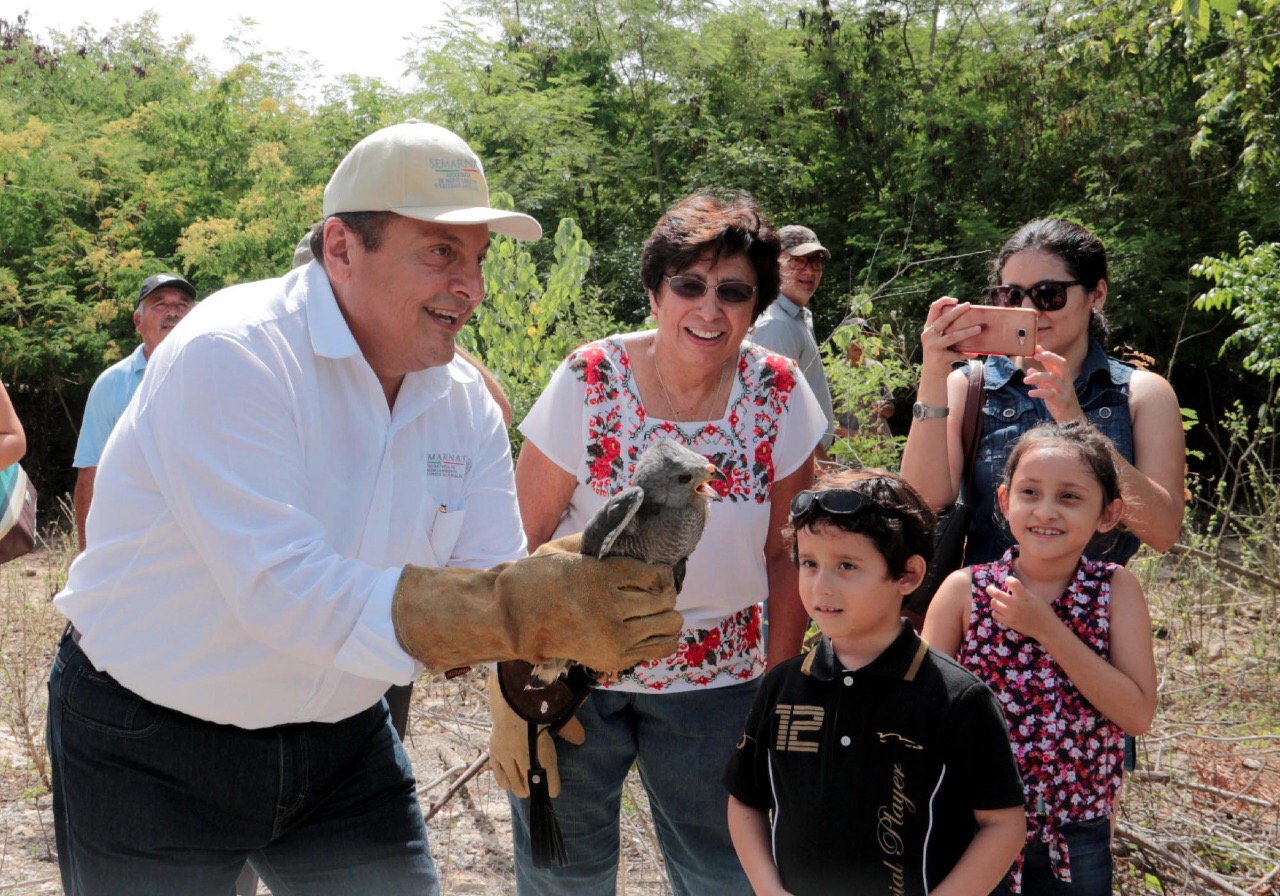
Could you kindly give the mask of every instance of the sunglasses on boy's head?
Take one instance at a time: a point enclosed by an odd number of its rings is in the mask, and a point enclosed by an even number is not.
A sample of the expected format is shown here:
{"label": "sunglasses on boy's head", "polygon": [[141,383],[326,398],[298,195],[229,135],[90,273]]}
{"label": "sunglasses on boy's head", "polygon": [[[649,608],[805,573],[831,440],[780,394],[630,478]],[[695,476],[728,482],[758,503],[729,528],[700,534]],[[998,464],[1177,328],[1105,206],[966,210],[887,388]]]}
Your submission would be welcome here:
{"label": "sunglasses on boy's head", "polygon": [[1055,280],[1044,280],[1025,288],[1011,285],[1000,285],[988,287],[987,292],[991,304],[1004,307],[1018,307],[1022,305],[1024,298],[1029,298],[1036,309],[1043,312],[1060,310],[1066,305],[1069,287],[1083,284],[1078,280],[1063,281]]}
{"label": "sunglasses on boy's head", "polygon": [[[704,279],[690,275],[674,275],[662,277],[674,294],[683,299],[701,299],[711,287]],[[757,291],[757,286],[745,282],[729,280],[718,283],[714,287],[717,298],[724,303],[737,304],[753,301]]]}
{"label": "sunglasses on boy's head", "polygon": [[816,506],[827,513],[838,516],[854,515],[865,510],[873,511],[887,517],[896,517],[901,516],[897,511],[884,507],[862,492],[849,489],[804,490],[795,495],[790,504],[790,519],[792,523]]}

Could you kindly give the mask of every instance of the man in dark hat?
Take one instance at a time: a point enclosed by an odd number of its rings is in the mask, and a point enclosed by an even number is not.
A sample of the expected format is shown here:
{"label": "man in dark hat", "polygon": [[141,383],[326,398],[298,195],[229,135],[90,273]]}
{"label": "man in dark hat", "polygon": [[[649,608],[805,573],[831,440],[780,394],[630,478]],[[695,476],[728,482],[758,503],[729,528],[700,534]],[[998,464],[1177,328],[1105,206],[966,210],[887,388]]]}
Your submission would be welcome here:
{"label": "man in dark hat", "polygon": [[85,524],[93,496],[97,466],[108,437],[140,383],[148,360],[154,350],[194,306],[197,294],[193,284],[173,273],[159,273],[146,278],[140,288],[133,317],[134,327],[143,341],[132,353],[105,370],[92,386],[86,405],[73,463],[78,470],[73,499],[79,549],[85,548]]}

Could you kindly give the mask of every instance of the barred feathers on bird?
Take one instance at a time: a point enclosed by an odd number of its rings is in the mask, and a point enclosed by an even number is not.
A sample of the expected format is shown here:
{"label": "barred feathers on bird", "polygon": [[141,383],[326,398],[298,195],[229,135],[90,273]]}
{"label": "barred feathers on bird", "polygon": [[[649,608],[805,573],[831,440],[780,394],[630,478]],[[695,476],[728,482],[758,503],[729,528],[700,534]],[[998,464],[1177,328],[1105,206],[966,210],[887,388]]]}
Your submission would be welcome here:
{"label": "barred feathers on bird", "polygon": [[[686,563],[701,537],[709,514],[708,499],[717,495],[708,483],[717,475],[716,468],[704,457],[672,439],[663,439],[645,448],[637,461],[631,485],[609,499],[590,519],[584,530],[581,545],[581,553],[599,557],[618,555],[674,567],[677,591],[682,585]],[[530,676],[529,688],[543,688],[554,682],[568,670],[570,660],[554,659],[534,666]]]}

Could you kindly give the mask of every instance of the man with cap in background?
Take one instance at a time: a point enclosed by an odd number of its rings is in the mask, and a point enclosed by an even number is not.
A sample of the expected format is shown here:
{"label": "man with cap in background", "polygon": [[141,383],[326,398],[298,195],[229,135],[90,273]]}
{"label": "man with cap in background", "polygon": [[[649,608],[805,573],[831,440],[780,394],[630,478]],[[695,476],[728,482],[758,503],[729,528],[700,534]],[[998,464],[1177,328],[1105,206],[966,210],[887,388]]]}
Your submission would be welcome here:
{"label": "man with cap in background", "polygon": [[130,355],[117,362],[100,374],[89,392],[73,462],[78,471],[73,494],[73,503],[79,550],[85,549],[85,524],[93,497],[97,466],[108,437],[140,383],[148,360],[155,349],[192,308],[197,296],[195,288],[185,278],[169,273],[159,273],[146,278],[140,288],[133,317],[134,327],[143,341]]}
{"label": "man with cap in background", "polygon": [[624,668],[674,651],[682,623],[669,570],[632,560],[584,558],[570,542],[526,558],[506,428],[474,368],[454,358],[454,340],[484,296],[481,266],[493,233],[535,240],[542,228],[528,215],[491,208],[481,162],[459,136],[433,125],[409,121],[366,136],[339,165],[324,192],[324,223],[311,242],[316,260],[277,279],[234,286],[207,298],[160,348],[101,460],[93,533],[54,604],[70,620],[50,674],[49,737],[56,842],[66,894],[226,894],[247,858],[272,891],[331,895],[440,892],[407,754],[391,727],[382,693],[422,673],[513,658],[571,657],[593,668]]}
{"label": "man with cap in background", "polygon": [[812,315],[807,305],[821,282],[823,270],[831,255],[811,229],[798,225],[787,225],[778,230],[782,248],[780,256],[780,292],[776,301],[769,305],[757,321],[749,339],[759,345],[796,361],[828,419],[828,430],[820,442],[819,459],[824,458],[834,439],[835,424],[831,394],[816,340]]}

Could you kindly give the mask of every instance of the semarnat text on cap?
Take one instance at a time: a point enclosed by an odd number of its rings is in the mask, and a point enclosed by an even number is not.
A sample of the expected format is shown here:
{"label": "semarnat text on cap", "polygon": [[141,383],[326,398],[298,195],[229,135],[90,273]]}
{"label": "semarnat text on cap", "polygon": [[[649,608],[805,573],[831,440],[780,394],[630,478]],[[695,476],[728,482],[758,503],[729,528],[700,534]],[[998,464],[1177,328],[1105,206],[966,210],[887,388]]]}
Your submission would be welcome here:
{"label": "semarnat text on cap", "polygon": [[542,235],[542,227],[527,214],[491,208],[487,183],[480,160],[463,139],[446,128],[414,119],[376,131],[362,139],[339,164],[324,191],[323,216],[327,217],[346,212],[389,211],[407,217],[430,222],[461,225],[488,224],[490,231],[524,240],[536,240]]}

